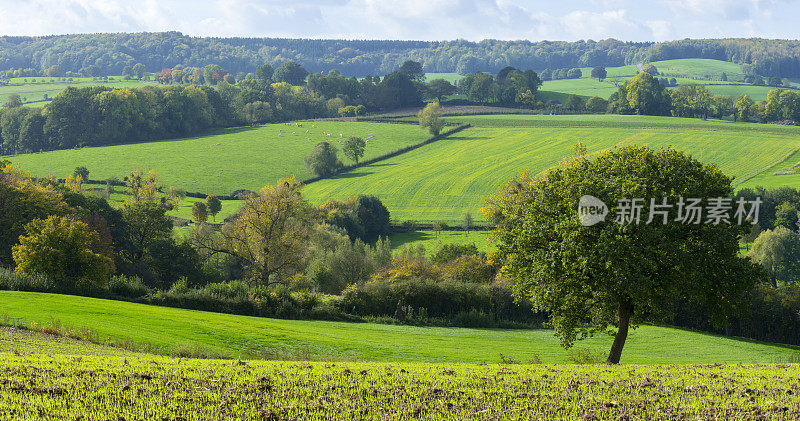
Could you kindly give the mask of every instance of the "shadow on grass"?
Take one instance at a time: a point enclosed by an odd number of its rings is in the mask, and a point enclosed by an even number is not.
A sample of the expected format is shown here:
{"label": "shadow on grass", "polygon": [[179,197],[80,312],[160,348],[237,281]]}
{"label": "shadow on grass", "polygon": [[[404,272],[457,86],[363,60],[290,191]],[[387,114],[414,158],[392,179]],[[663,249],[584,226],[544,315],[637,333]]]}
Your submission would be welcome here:
{"label": "shadow on grass", "polygon": [[391,237],[391,242],[392,248],[399,248],[407,244],[436,238],[431,234],[419,231],[412,231],[410,232],[405,232],[396,234]]}
{"label": "shadow on grass", "polygon": [[373,172],[353,171],[350,171],[346,172],[340,173],[330,177],[327,178],[329,179],[345,179],[356,178],[370,175],[375,173]]}

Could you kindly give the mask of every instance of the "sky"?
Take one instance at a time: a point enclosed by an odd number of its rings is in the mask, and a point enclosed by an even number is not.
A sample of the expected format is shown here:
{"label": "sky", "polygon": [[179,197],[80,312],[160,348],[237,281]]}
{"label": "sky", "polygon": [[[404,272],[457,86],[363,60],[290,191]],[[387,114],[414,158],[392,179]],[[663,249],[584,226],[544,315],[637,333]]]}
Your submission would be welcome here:
{"label": "sky", "polygon": [[484,39],[526,40],[597,40],[612,38],[628,41],[660,41],[690,38],[751,37],[800,39],[800,0],[559,0],[555,1],[465,0],[307,0],[287,1],[259,0],[0,0],[0,35],[43,35],[73,33],[179,31],[187,35],[311,38],[446,40],[461,39],[476,41]]}

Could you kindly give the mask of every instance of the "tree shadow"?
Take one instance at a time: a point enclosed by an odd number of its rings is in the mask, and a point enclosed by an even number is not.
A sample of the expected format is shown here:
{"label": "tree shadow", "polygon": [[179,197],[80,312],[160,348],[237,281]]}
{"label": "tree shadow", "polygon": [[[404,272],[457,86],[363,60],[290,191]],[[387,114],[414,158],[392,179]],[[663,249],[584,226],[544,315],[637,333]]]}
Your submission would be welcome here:
{"label": "tree shadow", "polygon": [[410,232],[405,232],[393,237],[391,240],[393,248],[396,247],[400,247],[410,243],[421,241],[429,240],[435,238],[435,236],[428,233],[423,232],[419,231],[412,231]]}
{"label": "tree shadow", "polygon": [[375,173],[373,172],[353,171],[351,172],[346,172],[338,174],[335,175],[328,178],[329,179],[343,179],[356,178],[370,175]]}

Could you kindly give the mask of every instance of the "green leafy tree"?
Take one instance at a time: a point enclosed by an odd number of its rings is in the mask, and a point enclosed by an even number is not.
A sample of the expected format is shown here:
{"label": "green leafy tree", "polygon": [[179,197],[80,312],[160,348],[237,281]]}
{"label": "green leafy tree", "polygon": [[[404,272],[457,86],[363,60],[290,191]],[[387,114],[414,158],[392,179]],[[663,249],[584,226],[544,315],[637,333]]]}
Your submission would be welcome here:
{"label": "green leafy tree", "polygon": [[427,92],[430,98],[434,98],[437,102],[441,102],[446,96],[454,94],[456,90],[455,86],[448,81],[440,78],[429,81],[427,85]]}
{"label": "green leafy tree", "polygon": [[666,89],[651,74],[642,72],[630,79],[623,85],[610,97],[611,111],[622,114],[628,114],[633,113],[641,115],[669,115],[670,111],[670,95]]}
{"label": "green leafy tree", "polygon": [[791,230],[797,230],[799,217],[797,208],[792,202],[784,201],[775,209],[775,226],[783,226]]}
{"label": "green leafy tree", "polygon": [[3,108],[17,108],[22,106],[23,104],[21,99],[19,95],[17,94],[10,94],[7,99],[3,104]]}
{"label": "green leafy tree", "polygon": [[290,60],[280,65],[274,72],[272,79],[276,82],[285,82],[296,86],[303,85],[309,72],[298,63]]}
{"label": "green leafy tree", "polygon": [[271,81],[274,73],[273,67],[269,64],[264,64],[257,67],[254,73],[255,77],[261,80],[266,81]]}
{"label": "green leafy tree", "polygon": [[488,201],[486,216],[497,225],[499,257],[504,260],[504,274],[514,280],[516,295],[531,299],[536,309],[548,312],[555,332],[564,348],[596,332],[607,332],[609,326],[617,326],[607,363],[619,363],[629,328],[645,321],[663,320],[675,299],[684,298],[708,308],[711,320],[720,325],[726,315],[742,303],[760,277],[759,269],[746,259],[739,257],[739,237],[747,228],[726,223],[695,225],[675,222],[677,209],[670,210],[665,225],[657,217],[652,224],[619,224],[611,220],[585,227],[578,220],[577,207],[580,197],[591,194],[613,208],[620,198],[650,198],[675,204],[682,197],[701,198],[730,197],[732,180],[712,165],[705,165],[678,151],[663,149],[657,152],[643,147],[630,146],[612,150],[593,159],[581,154],[564,161],[562,165],[532,178],[526,174],[512,180]]}
{"label": "green leafy tree", "polygon": [[573,111],[580,111],[585,108],[585,104],[583,100],[580,96],[571,93],[568,97],[564,105],[566,109]]}
{"label": "green leafy tree", "polygon": [[444,121],[441,118],[443,112],[442,108],[438,102],[434,102],[426,105],[417,115],[420,127],[427,130],[432,135],[438,135],[444,125]]}
{"label": "green leafy tree", "polygon": [[599,113],[604,112],[608,109],[608,101],[601,97],[594,96],[588,99],[585,105],[587,111]]}
{"label": "green leafy tree", "polygon": [[305,164],[307,169],[312,173],[320,177],[325,177],[333,175],[341,169],[343,165],[337,155],[337,148],[332,144],[323,141],[316,144],[313,150],[305,158]]}
{"label": "green leafy tree", "polygon": [[740,120],[745,121],[749,120],[755,113],[756,108],[756,104],[749,95],[745,94],[740,94],[737,98],[735,102],[734,107],[736,111],[734,115]]}
{"label": "green leafy tree", "polygon": [[359,160],[364,154],[366,146],[366,142],[360,137],[351,136],[345,140],[343,145],[342,150],[345,156],[352,160],[357,164]]}
{"label": "green leafy tree", "polygon": [[73,176],[76,177],[80,175],[83,181],[84,180],[85,181],[89,179],[89,171],[86,167],[82,166],[77,166],[79,167],[76,167],[73,173]]}
{"label": "green leafy tree", "polygon": [[762,265],[769,273],[773,286],[778,287],[778,282],[787,283],[795,283],[800,281],[800,234],[783,226],[778,226],[773,230],[765,230],[756,238],[748,255],[752,260]]}
{"label": "green leafy tree", "polygon": [[192,217],[196,223],[204,223],[208,220],[209,212],[207,205],[203,202],[198,201],[193,203],[192,210]]}
{"label": "green leafy tree", "polygon": [[473,218],[470,212],[466,212],[463,219],[462,223],[462,227],[467,235],[469,233],[473,226],[474,222]]}
{"label": "green leafy tree", "polygon": [[607,71],[605,67],[601,66],[597,66],[592,69],[591,73],[591,77],[594,78],[598,79],[598,81],[601,81],[606,78],[607,74]]}
{"label": "green leafy tree", "polygon": [[146,72],[146,70],[145,66],[141,63],[138,63],[133,66],[132,71],[134,77],[140,80],[143,80],[145,76]]}
{"label": "green leafy tree", "polygon": [[54,280],[62,291],[71,291],[89,288],[100,288],[107,282],[110,275],[114,273],[115,267],[112,258],[93,252],[99,243],[99,236],[85,223],[69,217],[51,216],[44,220],[38,218],[26,225],[26,235],[20,236],[18,245],[13,247],[13,256],[17,272],[44,275]]}
{"label": "green leafy tree", "polygon": [[398,71],[404,74],[414,81],[421,82],[425,79],[425,74],[422,67],[421,63],[411,60],[407,60],[399,67]]}
{"label": "green leafy tree", "polygon": [[212,217],[215,222],[216,215],[221,211],[222,207],[222,203],[218,196],[212,194],[206,197],[206,204],[208,212]]}
{"label": "green leafy tree", "polygon": [[243,119],[252,126],[261,123],[269,122],[273,117],[273,111],[271,105],[267,102],[259,101],[255,101],[244,105],[241,111]]}

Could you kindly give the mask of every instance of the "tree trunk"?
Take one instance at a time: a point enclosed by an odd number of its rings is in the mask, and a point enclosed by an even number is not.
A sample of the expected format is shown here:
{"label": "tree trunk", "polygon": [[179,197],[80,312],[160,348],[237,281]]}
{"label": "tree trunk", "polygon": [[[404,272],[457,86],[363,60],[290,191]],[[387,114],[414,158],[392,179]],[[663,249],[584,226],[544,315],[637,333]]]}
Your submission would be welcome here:
{"label": "tree trunk", "polygon": [[609,355],[606,362],[608,364],[618,364],[620,360],[622,351],[627,338],[630,321],[631,316],[633,312],[633,305],[628,303],[627,301],[622,301],[619,306],[618,313],[618,317],[619,321],[618,326],[618,331],[615,336]]}

